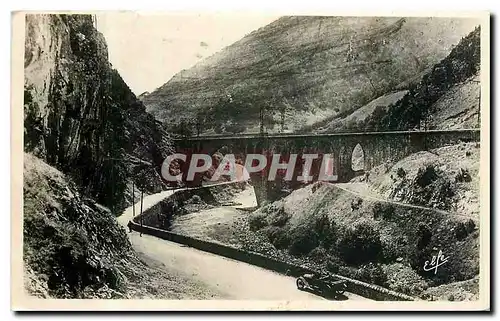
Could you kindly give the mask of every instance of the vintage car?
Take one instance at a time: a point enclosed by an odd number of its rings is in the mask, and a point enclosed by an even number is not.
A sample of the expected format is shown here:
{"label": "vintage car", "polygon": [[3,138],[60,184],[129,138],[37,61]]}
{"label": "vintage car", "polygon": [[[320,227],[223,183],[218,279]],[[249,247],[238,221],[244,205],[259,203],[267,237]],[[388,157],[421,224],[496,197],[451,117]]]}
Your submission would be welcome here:
{"label": "vintage car", "polygon": [[297,278],[296,283],[298,289],[304,291],[308,291],[316,293],[327,296],[337,296],[343,294],[347,288],[347,284],[345,280],[337,279],[329,274],[323,274],[307,273]]}

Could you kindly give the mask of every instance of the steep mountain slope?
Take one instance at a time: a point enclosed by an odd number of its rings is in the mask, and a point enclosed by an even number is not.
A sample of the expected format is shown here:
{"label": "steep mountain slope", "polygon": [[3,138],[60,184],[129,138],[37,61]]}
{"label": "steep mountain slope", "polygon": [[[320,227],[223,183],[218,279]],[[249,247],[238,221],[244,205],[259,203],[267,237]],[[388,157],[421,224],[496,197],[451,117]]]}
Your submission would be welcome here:
{"label": "steep mountain slope", "polygon": [[447,55],[460,39],[474,28],[476,22],[467,19],[430,18],[325,17],[284,17],[252,33],[218,53],[202,61],[191,69],[182,71],[164,85],[142,98],[148,110],[171,129],[195,132],[258,132],[261,108],[269,109],[262,115],[267,131],[295,131],[305,125],[309,125],[340,113],[347,114],[366,104],[373,99],[396,90],[404,89],[404,83],[413,83],[429,68]]}
{"label": "steep mountain slope", "polygon": [[[375,116],[382,112],[384,112],[392,105],[401,99],[407,92],[407,90],[402,90],[380,96],[361,107],[352,112],[347,113],[347,115],[338,114],[334,116],[333,121],[328,118],[321,122],[317,122],[309,126],[301,128],[301,131],[308,132],[314,131],[315,132],[324,132],[347,131],[351,130],[358,131],[369,130],[368,125],[363,128],[360,124],[366,125]],[[323,124],[327,121],[326,125]]]}
{"label": "steep mountain slope", "polygon": [[303,128],[305,130],[324,132],[341,131],[374,131],[420,129],[424,128],[435,129],[470,128],[479,127],[478,114],[479,110],[480,86],[479,78],[480,68],[480,28],[478,27],[459,42],[446,57],[437,63],[424,74],[419,81],[407,83],[399,86],[408,86],[408,90],[400,91],[379,97],[366,105],[347,115],[340,113],[328,119]]}
{"label": "steep mountain slope", "polygon": [[[388,108],[385,113],[377,114],[378,118],[372,119],[373,127],[378,130],[420,128],[447,128],[444,126],[474,127],[478,126],[477,118],[480,89],[478,78],[480,72],[481,62],[480,52],[481,48],[481,29],[477,27],[459,42],[449,55],[434,66],[431,71],[425,74],[420,82],[411,86],[407,94],[400,100]],[[472,119],[475,113],[477,119]]]}
{"label": "steep mountain slope", "polygon": [[[24,117],[24,133],[25,151],[31,152],[62,171],[70,174],[85,195],[93,197],[100,203],[111,208],[116,213],[125,206],[127,183],[134,179],[141,189],[152,191],[162,188],[154,167],[159,167],[163,158],[170,149],[168,138],[153,116],[149,115],[108,61],[107,47],[103,36],[94,28],[92,15],[26,15]],[[139,158],[146,160],[150,165],[140,164]]]}
{"label": "steep mountain slope", "polygon": [[479,82],[479,73],[460,83],[455,84],[440,97],[431,107],[432,113],[429,120],[429,128],[438,129],[475,128],[480,126],[478,114],[480,107],[480,94],[481,86]]}

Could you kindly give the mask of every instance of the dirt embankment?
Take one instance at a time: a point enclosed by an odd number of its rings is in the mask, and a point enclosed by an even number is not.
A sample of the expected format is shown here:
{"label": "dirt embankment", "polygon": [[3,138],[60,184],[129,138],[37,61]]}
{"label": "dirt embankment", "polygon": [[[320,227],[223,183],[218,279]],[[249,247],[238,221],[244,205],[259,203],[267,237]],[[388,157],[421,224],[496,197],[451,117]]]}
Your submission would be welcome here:
{"label": "dirt embankment", "polygon": [[[369,177],[369,182],[336,185],[317,183],[295,191],[286,198],[268,205],[252,213],[232,208],[196,212],[174,219],[173,230],[176,232],[257,252],[285,261],[324,268],[336,273],[384,286],[390,289],[426,299],[453,300],[472,300],[478,297],[478,283],[472,280],[479,274],[479,223],[476,215],[478,191],[476,187],[479,151],[475,144],[463,144],[438,149],[428,153],[417,153],[395,164],[375,169]],[[440,250],[448,258],[448,262],[439,267],[436,273],[424,270],[425,261],[431,260]],[[443,185],[449,187],[454,196],[440,193]],[[404,178],[396,175],[400,166],[407,172]],[[427,177],[428,168],[435,168],[434,176]],[[400,190],[406,191],[405,198],[397,195]],[[416,201],[417,206],[410,206],[403,203]],[[468,207],[462,207],[463,203],[470,203]],[[428,178],[424,185],[422,177]],[[399,183],[394,183],[395,174]],[[443,195],[450,199],[444,202]]]}
{"label": "dirt embankment", "polygon": [[[368,179],[368,186],[370,190],[381,195],[384,199],[411,204],[424,206],[455,213],[466,218],[471,218],[477,221],[479,214],[479,188],[480,180],[479,175],[480,147],[479,143],[462,143],[455,145],[448,146],[429,151],[424,151],[413,154],[393,164],[385,164],[371,170]],[[363,181],[361,177],[352,181]]]}

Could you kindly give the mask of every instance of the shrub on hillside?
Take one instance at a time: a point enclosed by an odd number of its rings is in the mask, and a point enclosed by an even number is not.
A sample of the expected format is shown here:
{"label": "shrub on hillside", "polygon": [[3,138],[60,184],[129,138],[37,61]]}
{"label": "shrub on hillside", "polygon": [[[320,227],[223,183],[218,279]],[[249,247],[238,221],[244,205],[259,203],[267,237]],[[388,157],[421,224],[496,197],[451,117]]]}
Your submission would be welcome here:
{"label": "shrub on hillside", "polygon": [[429,185],[439,177],[439,176],[434,165],[431,164],[423,167],[420,167],[415,178],[415,181],[417,185],[421,187],[425,187]]}
{"label": "shrub on hillside", "polygon": [[317,247],[320,243],[316,232],[309,228],[304,228],[296,231],[291,236],[291,243],[289,249],[290,254],[295,255],[306,255],[310,253],[313,249]]}
{"label": "shrub on hillside", "polygon": [[266,218],[267,214],[260,212],[256,212],[252,214],[251,214],[249,218],[249,226],[251,231],[256,231],[268,225]]}
{"label": "shrub on hillside", "polygon": [[324,247],[319,246],[315,248],[309,253],[309,257],[316,263],[320,263],[320,264],[326,261],[327,259],[327,252]]}
{"label": "shrub on hillside", "polygon": [[276,235],[272,244],[278,249],[286,249],[290,246],[291,242],[291,237],[290,239],[289,233],[286,229],[282,228],[281,228],[279,233]]}
{"label": "shrub on hillside", "polygon": [[393,205],[389,203],[376,203],[372,209],[373,213],[373,218],[376,220],[380,218],[382,218],[385,220],[389,220],[393,218],[394,216],[395,210]]}
{"label": "shrub on hillside", "polygon": [[455,183],[451,181],[432,165],[426,165],[428,166],[420,167],[406,194],[406,198],[409,203],[438,208],[446,210],[451,206],[453,200],[453,196],[455,196]]}
{"label": "shrub on hillside", "polygon": [[328,216],[325,214],[318,217],[313,221],[311,225],[305,227],[294,229],[292,233],[283,233],[275,240],[276,244],[272,243],[277,247],[279,246],[283,248],[289,242],[289,253],[293,255],[300,255],[300,256],[309,254],[314,256],[322,251],[325,251],[325,258],[327,253],[327,252],[336,250],[332,246],[334,245],[338,234],[338,228],[334,221],[331,221]]}
{"label": "shrub on hillside", "polygon": [[319,242],[325,249],[329,249],[335,241],[338,233],[338,228],[335,222],[329,219],[328,215],[325,214],[315,220],[314,229],[318,237]]}
{"label": "shrub on hillside", "polygon": [[416,238],[417,242],[413,251],[410,258],[410,264],[413,269],[419,274],[424,277],[437,280],[447,278],[452,275],[447,276],[445,271],[449,265],[442,266],[437,272],[437,274],[433,271],[425,271],[423,268],[429,260],[431,260],[433,256],[437,255],[433,240],[434,236],[430,228],[427,224],[420,223],[417,229],[417,233]]}
{"label": "shrub on hillside", "polygon": [[475,224],[473,220],[469,218],[469,220],[465,222],[458,222],[455,228],[455,235],[457,239],[458,240],[462,240],[464,239],[471,233],[475,230]]}
{"label": "shrub on hillside", "polygon": [[471,219],[469,219],[465,224],[467,232],[470,233],[471,233],[476,229],[476,225],[474,221]]}
{"label": "shrub on hillside", "polygon": [[322,183],[323,182],[315,182],[312,187],[311,189],[313,194],[314,193],[320,188],[323,186]]}
{"label": "shrub on hillside", "polygon": [[329,255],[326,259],[326,267],[331,273],[335,273],[335,274],[339,273],[339,272],[341,268],[344,264],[341,259],[340,260],[337,256]]}
{"label": "shrub on hillside", "polygon": [[460,169],[456,175],[455,176],[455,181],[458,182],[471,182],[472,180],[472,178],[468,170],[463,168],[460,168]]}
{"label": "shrub on hillside", "polygon": [[278,249],[283,249],[287,248],[290,244],[290,240],[288,236],[288,231],[285,229],[281,227],[273,226],[267,226],[262,229],[262,230],[269,240],[271,244],[272,244]]}
{"label": "shrub on hillside", "polygon": [[270,225],[281,227],[285,225],[289,220],[291,216],[290,214],[286,213],[283,205],[281,202],[281,206],[273,207],[272,210],[267,210],[268,213],[272,213],[268,216],[268,221]]}
{"label": "shrub on hillside", "polygon": [[191,198],[186,201],[186,204],[198,204],[202,203],[202,200],[200,196],[198,195],[193,195]]}
{"label": "shrub on hillside", "polygon": [[374,261],[380,258],[382,253],[382,245],[379,233],[373,226],[367,223],[362,223],[353,228],[346,228],[339,236],[337,244],[337,250],[341,258],[348,264],[361,264],[367,262]]}
{"label": "shrub on hillside", "polygon": [[356,271],[354,275],[355,279],[357,279],[365,282],[382,286],[387,286],[387,281],[388,279],[386,274],[382,268],[379,264],[368,263],[368,264],[362,266]]}
{"label": "shrub on hillside", "polygon": [[391,238],[384,242],[383,243],[383,257],[385,262],[389,262],[400,261],[408,256],[408,241],[406,237],[397,237],[395,238]]}
{"label": "shrub on hillside", "polygon": [[455,236],[457,240],[462,240],[466,238],[468,234],[466,229],[465,227],[465,223],[461,222],[458,222],[455,228]]}
{"label": "shrub on hillside", "polygon": [[351,201],[351,210],[356,210],[360,208],[363,202],[364,201],[360,198],[356,198]]}

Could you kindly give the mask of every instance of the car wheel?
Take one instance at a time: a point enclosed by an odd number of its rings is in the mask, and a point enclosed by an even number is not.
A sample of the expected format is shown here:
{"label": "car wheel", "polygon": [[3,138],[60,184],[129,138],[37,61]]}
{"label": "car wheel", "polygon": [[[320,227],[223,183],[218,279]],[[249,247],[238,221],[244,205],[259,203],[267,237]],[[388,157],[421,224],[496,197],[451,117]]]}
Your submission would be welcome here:
{"label": "car wheel", "polygon": [[300,290],[302,290],[306,288],[307,284],[306,280],[302,277],[299,277],[296,282],[297,288]]}
{"label": "car wheel", "polygon": [[336,292],[339,295],[343,294],[347,288],[347,285],[346,284],[342,284]]}

